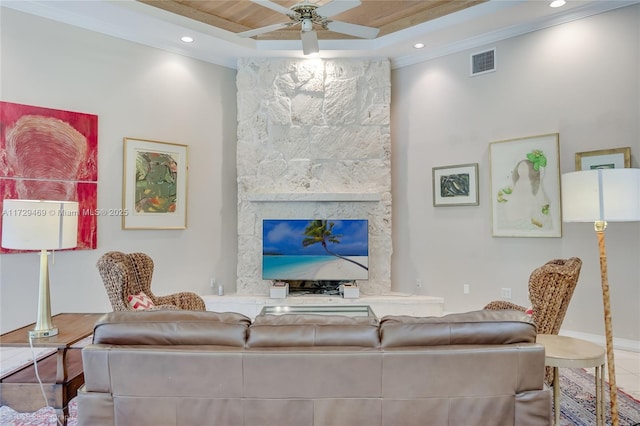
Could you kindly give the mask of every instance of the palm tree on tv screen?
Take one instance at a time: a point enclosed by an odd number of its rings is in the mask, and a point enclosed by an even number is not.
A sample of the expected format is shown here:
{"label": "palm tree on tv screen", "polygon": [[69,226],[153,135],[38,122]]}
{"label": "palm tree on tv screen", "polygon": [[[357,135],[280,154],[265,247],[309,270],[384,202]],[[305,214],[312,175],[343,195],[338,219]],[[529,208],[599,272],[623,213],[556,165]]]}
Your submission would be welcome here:
{"label": "palm tree on tv screen", "polygon": [[331,255],[355,264],[368,271],[368,267],[358,262],[340,255],[329,250],[327,243],[339,244],[342,235],[337,234],[333,234],[333,228],[336,224],[334,222],[330,222],[326,220],[314,220],[309,222],[308,226],[305,228],[304,233],[305,237],[302,242],[303,248],[320,242],[325,251]]}

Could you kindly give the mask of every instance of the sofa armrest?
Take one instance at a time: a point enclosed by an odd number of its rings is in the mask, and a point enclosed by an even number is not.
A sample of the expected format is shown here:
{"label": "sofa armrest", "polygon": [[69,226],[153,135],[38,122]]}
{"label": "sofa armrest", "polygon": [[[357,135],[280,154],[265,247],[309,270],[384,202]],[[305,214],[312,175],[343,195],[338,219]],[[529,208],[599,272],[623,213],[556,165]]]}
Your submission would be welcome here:
{"label": "sofa armrest", "polygon": [[155,296],[159,304],[167,304],[176,306],[180,309],[202,311],[206,310],[205,302],[200,296],[192,292],[181,292],[173,294],[164,296]]}
{"label": "sofa armrest", "polygon": [[515,310],[523,312],[526,312],[527,308],[508,301],[499,300],[497,301],[493,301],[484,306],[484,310]]}

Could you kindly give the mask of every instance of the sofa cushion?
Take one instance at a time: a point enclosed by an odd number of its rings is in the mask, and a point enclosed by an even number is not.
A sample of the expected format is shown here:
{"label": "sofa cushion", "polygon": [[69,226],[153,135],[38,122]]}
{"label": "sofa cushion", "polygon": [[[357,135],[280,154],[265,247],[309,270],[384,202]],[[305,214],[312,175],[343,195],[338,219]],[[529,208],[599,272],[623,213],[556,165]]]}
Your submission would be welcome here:
{"label": "sofa cushion", "polygon": [[93,342],[97,344],[128,345],[217,345],[243,347],[245,343],[247,329],[251,322],[250,318],[238,313],[222,313],[203,311],[175,310],[161,310],[159,311],[119,311],[106,314],[99,319],[94,327],[94,333]]}
{"label": "sofa cushion", "polygon": [[352,317],[337,315],[289,314],[285,315],[258,315],[249,329],[247,343],[247,348],[268,347],[299,347],[322,346],[336,346],[379,347],[380,342],[379,337],[377,320],[373,317]]}
{"label": "sofa cushion", "polygon": [[447,315],[438,317],[384,316],[380,322],[380,332],[381,344],[382,348],[414,346],[452,345],[476,345],[526,343],[534,343],[536,338],[536,328],[530,317],[519,311],[503,310],[483,310],[464,313]]}

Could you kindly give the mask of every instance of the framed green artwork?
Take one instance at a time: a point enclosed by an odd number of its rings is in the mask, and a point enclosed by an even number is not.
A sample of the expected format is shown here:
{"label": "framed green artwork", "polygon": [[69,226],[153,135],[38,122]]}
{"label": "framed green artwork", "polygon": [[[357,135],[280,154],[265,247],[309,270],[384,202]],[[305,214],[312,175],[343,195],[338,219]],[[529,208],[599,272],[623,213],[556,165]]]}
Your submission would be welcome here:
{"label": "framed green artwork", "polygon": [[549,134],[494,142],[490,143],[490,159],[493,235],[497,237],[562,237],[559,150],[559,133]]}
{"label": "framed green artwork", "polygon": [[149,140],[130,138],[124,138],[123,195],[123,209],[129,213],[122,217],[122,229],[186,229],[187,223],[187,175],[188,171],[187,154],[187,145]]}

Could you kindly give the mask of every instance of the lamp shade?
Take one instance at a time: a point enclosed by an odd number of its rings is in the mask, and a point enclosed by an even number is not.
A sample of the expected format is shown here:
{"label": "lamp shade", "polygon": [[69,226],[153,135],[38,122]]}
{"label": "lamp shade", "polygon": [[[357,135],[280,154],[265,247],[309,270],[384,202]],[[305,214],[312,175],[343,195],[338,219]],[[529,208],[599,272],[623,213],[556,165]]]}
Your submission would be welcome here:
{"label": "lamp shade", "polygon": [[73,248],[77,246],[78,214],[78,203],[74,201],[17,200],[13,199],[7,199],[3,201],[2,223],[2,239],[1,244],[3,248],[23,250],[49,250]]}
{"label": "lamp shade", "polygon": [[562,192],[562,208],[563,222],[590,222],[603,221],[607,222],[640,221],[640,169],[634,168],[620,168],[618,169],[598,169],[572,172],[563,174],[561,182]]}

